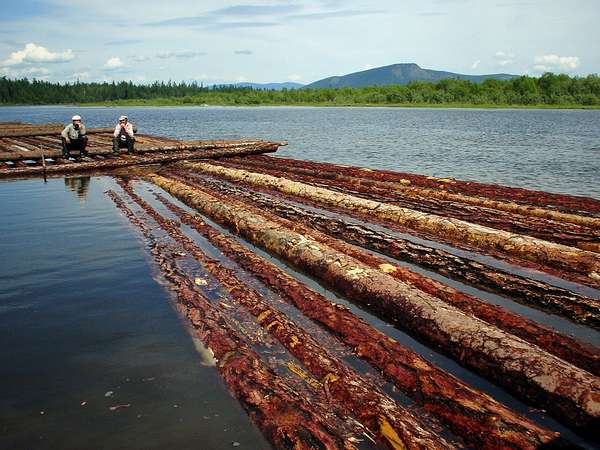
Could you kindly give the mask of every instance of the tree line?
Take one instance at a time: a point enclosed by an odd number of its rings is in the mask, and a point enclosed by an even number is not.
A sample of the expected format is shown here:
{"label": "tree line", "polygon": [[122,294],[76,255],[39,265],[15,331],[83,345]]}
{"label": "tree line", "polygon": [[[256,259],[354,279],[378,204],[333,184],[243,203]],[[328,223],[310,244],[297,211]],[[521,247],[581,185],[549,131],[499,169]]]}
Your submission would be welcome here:
{"label": "tree line", "polygon": [[114,102],[124,104],[175,105],[280,105],[284,104],[297,105],[317,104],[322,105],[440,105],[447,104],[517,106],[547,105],[552,106],[600,106],[600,78],[597,74],[584,77],[573,77],[563,74],[547,73],[540,77],[521,76],[508,80],[488,79],[481,83],[455,79],[447,79],[436,82],[415,81],[405,85],[374,86],[355,88],[336,88],[265,90],[248,87],[224,86],[206,86],[193,82],[155,82],[151,84],[135,84],[131,82],[89,82],[59,83],[37,80],[0,78],[0,104],[46,104],[99,103]]}

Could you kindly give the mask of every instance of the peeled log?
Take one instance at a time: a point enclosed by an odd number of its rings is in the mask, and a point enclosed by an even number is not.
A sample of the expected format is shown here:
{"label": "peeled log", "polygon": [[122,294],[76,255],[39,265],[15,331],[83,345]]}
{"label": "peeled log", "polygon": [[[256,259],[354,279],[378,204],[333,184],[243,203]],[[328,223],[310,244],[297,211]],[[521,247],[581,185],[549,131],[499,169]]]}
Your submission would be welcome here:
{"label": "peeled log", "polygon": [[493,379],[504,386],[552,412],[556,417],[589,434],[593,433],[599,424],[600,408],[600,382],[598,378],[520,339],[462,312],[440,300],[411,287],[348,256],[263,218],[236,205],[224,204],[214,197],[180,183],[155,175],[148,175],[151,181],[186,203],[245,237],[255,244],[303,269],[349,297],[387,314],[399,324],[442,348],[461,362]]}
{"label": "peeled log", "polygon": [[556,443],[557,434],[542,428],[486,395],[440,369],[356,316],[346,307],[331,302],[317,292],[308,288],[274,264],[257,255],[231,238],[222,234],[199,218],[184,211],[158,194],[157,198],[179,217],[182,222],[194,228],[221,251],[270,287],[284,299],[298,308],[306,315],[319,323],[352,348],[362,358],[378,369],[401,390],[438,417],[458,435],[475,448],[491,449],[506,448],[533,449],[551,442]]}
{"label": "peeled log", "polygon": [[366,199],[267,175],[260,174],[238,169],[231,169],[207,163],[184,163],[178,166],[219,175],[232,180],[241,181],[277,190],[281,192],[306,198],[326,204],[349,209],[372,215],[384,220],[389,220],[412,229],[432,234],[448,240],[464,242],[482,249],[497,250],[531,261],[586,275],[594,285],[600,281],[600,255],[590,252],[500,230],[490,228],[455,219],[443,217]]}

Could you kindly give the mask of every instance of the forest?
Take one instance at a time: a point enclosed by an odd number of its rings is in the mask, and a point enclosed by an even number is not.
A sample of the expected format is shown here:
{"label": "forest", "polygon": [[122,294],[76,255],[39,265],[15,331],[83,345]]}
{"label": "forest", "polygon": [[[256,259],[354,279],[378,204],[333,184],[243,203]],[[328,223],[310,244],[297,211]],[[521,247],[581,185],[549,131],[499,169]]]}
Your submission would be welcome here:
{"label": "forest", "polygon": [[405,85],[397,85],[343,88],[264,90],[230,85],[206,86],[193,82],[156,82],[149,84],[135,84],[131,82],[88,82],[61,83],[38,80],[0,78],[0,105],[96,104],[135,105],[322,105],[341,106],[346,105],[485,106],[562,107],[600,107],[600,76],[573,77],[563,74],[547,73],[539,77],[522,76],[507,80],[488,79],[481,83],[455,79],[446,79],[435,83],[415,81]]}

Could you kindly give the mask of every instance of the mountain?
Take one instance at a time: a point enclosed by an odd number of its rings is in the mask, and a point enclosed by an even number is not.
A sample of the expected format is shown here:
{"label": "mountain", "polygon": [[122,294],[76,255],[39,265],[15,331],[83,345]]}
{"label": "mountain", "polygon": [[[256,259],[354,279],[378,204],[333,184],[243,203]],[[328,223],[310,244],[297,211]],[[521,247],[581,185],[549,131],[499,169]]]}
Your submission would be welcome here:
{"label": "mountain", "polygon": [[226,86],[243,87],[250,87],[254,89],[271,90],[294,89],[298,89],[304,86],[303,84],[292,82],[270,83],[260,83],[243,82],[239,83],[235,83]]}
{"label": "mountain", "polygon": [[505,80],[516,77],[516,75],[504,74],[474,75],[466,75],[443,71],[424,69],[413,63],[405,63],[403,64],[397,64],[370,69],[341,76],[328,77],[304,86],[307,88],[326,88],[349,87],[358,87],[378,85],[406,84],[412,81],[428,81],[433,82],[448,78],[468,80],[478,83],[490,78],[494,79]]}

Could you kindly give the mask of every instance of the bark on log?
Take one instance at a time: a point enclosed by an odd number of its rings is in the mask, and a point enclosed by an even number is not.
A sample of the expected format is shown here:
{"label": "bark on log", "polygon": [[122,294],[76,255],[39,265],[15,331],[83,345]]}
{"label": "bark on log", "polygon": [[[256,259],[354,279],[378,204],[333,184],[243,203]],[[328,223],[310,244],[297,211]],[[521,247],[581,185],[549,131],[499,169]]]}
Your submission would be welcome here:
{"label": "bark on log", "polygon": [[[294,206],[278,200],[273,196],[226,184],[212,178],[203,177],[199,179],[199,175],[186,172],[168,170],[161,172],[170,177],[194,186],[206,187],[237,198],[243,198],[265,210],[335,237],[341,237],[352,244],[386,255],[399,260],[409,262],[437,272],[447,277],[471,284],[481,289],[510,298],[522,303],[557,314],[591,327],[600,328],[600,301],[542,282],[519,276],[460,256],[454,255],[442,249],[425,246],[373,228],[353,223]],[[583,368],[597,375],[596,369],[598,362],[595,350],[571,351],[579,346],[568,346],[571,350],[554,354],[577,365],[584,361],[589,361]]]}
{"label": "bark on log", "polygon": [[281,177],[314,186],[363,198],[423,212],[457,219],[492,228],[529,236],[548,241],[600,253],[600,219],[584,216],[570,215],[571,220],[583,223],[587,222],[588,226],[567,222],[503,211],[480,205],[475,205],[452,200],[421,196],[411,196],[395,190],[391,183],[382,183],[335,174],[323,174],[317,170],[298,168],[275,167],[238,158],[220,161],[219,165],[236,169],[248,170],[277,177]]}
{"label": "bark on log", "polygon": [[[555,207],[567,211],[579,213],[586,211],[596,215],[600,214],[600,200],[588,197],[573,195],[546,192],[515,187],[510,187],[494,184],[445,178],[440,178],[416,174],[354,167],[338,164],[329,164],[331,171],[351,174],[355,176],[368,178],[380,181],[386,181],[397,182],[402,184],[419,186],[478,196],[482,196],[503,201],[506,200],[544,207]],[[308,167],[315,163],[287,158],[277,157],[278,164],[287,165],[300,165],[304,167]]]}
{"label": "bark on log", "polygon": [[[176,295],[178,309],[190,322],[199,338],[213,353],[218,362],[217,367],[231,391],[242,404],[252,419],[276,448],[283,449],[295,448],[310,449],[355,449],[346,426],[326,411],[320,411],[316,404],[310,403],[287,385],[284,381],[265,365],[239,334],[228,325],[226,320],[177,268],[169,257],[163,253],[155,242],[151,247],[155,259],[171,289]],[[110,196],[129,219],[148,236],[149,232],[113,191]]]}
{"label": "bark on log", "polygon": [[[254,154],[274,152],[279,148],[277,143],[267,143],[262,145],[242,147],[220,148],[182,151],[177,148],[166,148],[164,153],[145,155],[134,155],[127,158],[117,158],[88,162],[68,163],[63,159],[63,163],[46,167],[46,173],[50,175],[60,173],[94,171],[126,167],[137,165],[159,164],[183,160],[205,159]],[[19,165],[18,160],[13,168],[0,168],[0,179],[4,178],[36,176],[42,176],[45,169],[41,166],[24,167]]]}
{"label": "bark on log", "polygon": [[[167,143],[157,143],[160,145],[146,146],[137,144],[135,149],[137,154],[141,154],[163,152],[188,151],[192,151],[241,148],[250,148],[274,146],[277,147],[285,143],[262,141],[211,141],[185,142],[174,143],[170,141]],[[29,151],[14,151],[0,152],[0,161],[36,160],[41,158],[42,154],[47,158],[58,158],[62,157],[62,149],[58,140],[56,148],[41,150],[39,148]],[[88,152],[90,156],[103,155],[112,155],[112,143],[107,141],[103,147],[98,148],[94,147],[90,147]]]}
{"label": "bark on log", "polygon": [[452,447],[445,439],[424,428],[412,413],[400,406],[364,378],[348,367],[317,343],[314,338],[280,312],[273,308],[264,301],[262,296],[239,280],[234,270],[225,267],[217,261],[206,256],[200,248],[180,231],[177,225],[161,216],[132,190],[130,186],[125,185],[124,189],[164,230],[198,261],[227,289],[233,298],[255,316],[262,327],[271,334],[317,378],[320,387],[326,391],[354,416],[383,444],[392,449],[440,449]]}
{"label": "bark on log", "polygon": [[[4,130],[0,130],[0,138],[9,137],[47,136],[60,135],[65,126],[55,127],[43,127],[24,127],[20,129]],[[106,127],[104,128],[91,128],[87,129],[87,134],[110,133],[114,132],[114,128]]]}
{"label": "bark on log", "polygon": [[[600,375],[600,350],[594,346],[561,334],[550,328],[541,325],[502,308],[488,303],[470,295],[465,294],[451,287],[389,262],[389,261],[358,249],[340,240],[340,234],[336,233],[336,227],[325,227],[325,233],[332,233],[331,237],[316,230],[313,222],[306,223],[297,220],[297,214],[293,222],[272,214],[282,209],[304,211],[284,205],[272,198],[265,198],[236,190],[234,195],[215,192],[216,185],[211,188],[195,185],[226,203],[234,199],[243,203],[245,208],[254,209],[265,217],[313,238],[376,269],[384,271],[399,279],[449,303],[460,309],[525,340],[597,376]],[[264,211],[256,207],[262,205]],[[227,189],[219,186],[223,190]]]}
{"label": "bark on log", "polygon": [[502,331],[394,278],[375,270],[356,260],[306,237],[260,217],[235,204],[225,205],[215,198],[181,183],[155,175],[149,175],[150,180],[184,202],[245,237],[256,245],[292,263],[347,296],[389,315],[399,325],[437,345],[462,363],[490,377],[510,390],[551,411],[555,417],[591,435],[599,424],[600,408],[600,382],[598,378],[516,337]]}
{"label": "bark on log", "polygon": [[275,265],[267,261],[205,223],[199,217],[189,214],[157,193],[157,198],[184,223],[192,227],[230,258],[257,277],[286,300],[354,349],[355,353],[378,369],[402,391],[431,411],[458,435],[475,448],[493,449],[504,448],[532,449],[552,442],[556,444],[557,434],[542,428],[504,406],[485,394],[470,387],[461,381],[433,365],[416,353],[412,352],[359,318],[344,306],[333,304],[320,294],[308,288]]}
{"label": "bark on log", "polygon": [[485,227],[458,220],[420,212],[332,191],[288,180],[237,169],[230,169],[207,163],[182,163],[179,167],[216,174],[232,180],[242,181],[266,187],[286,193],[308,198],[326,204],[359,211],[421,231],[430,233],[449,240],[466,242],[481,249],[500,250],[514,256],[586,275],[592,285],[600,284],[600,255],[590,252],[525,236]]}
{"label": "bark on log", "polygon": [[311,162],[311,166],[318,164],[318,167],[305,168],[301,166],[284,164],[276,158],[265,158],[259,159],[251,159],[240,161],[248,166],[268,167],[274,167],[287,172],[310,175],[325,178],[346,181],[356,185],[372,186],[385,190],[394,191],[404,196],[420,201],[424,199],[434,198],[446,201],[455,202],[487,208],[560,222],[570,223],[588,227],[594,229],[600,229],[600,218],[585,216],[543,208],[520,204],[508,201],[502,201],[483,197],[451,192],[446,190],[412,186],[397,182],[373,180],[367,177],[360,177],[355,174],[349,176],[340,170],[334,171],[330,165]]}

